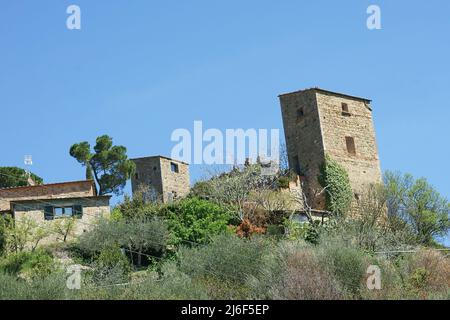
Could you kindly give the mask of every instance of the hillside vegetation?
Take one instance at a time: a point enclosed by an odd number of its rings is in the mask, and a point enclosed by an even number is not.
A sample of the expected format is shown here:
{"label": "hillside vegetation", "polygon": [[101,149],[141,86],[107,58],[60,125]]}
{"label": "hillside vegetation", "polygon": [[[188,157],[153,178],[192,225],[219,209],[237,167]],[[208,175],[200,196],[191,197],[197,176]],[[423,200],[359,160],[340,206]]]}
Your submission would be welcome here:
{"label": "hillside vegetation", "polygon": [[[337,168],[323,172],[338,172],[342,178],[322,177],[323,181],[338,181],[332,188],[339,192],[326,195],[333,215],[322,223],[307,215],[307,222],[296,222],[291,209],[297,203],[308,201],[303,195],[290,194],[283,189],[293,177],[287,170],[276,176],[263,176],[258,165],[252,165],[212,177],[195,185],[189,197],[167,205],[146,201],[147,190],[143,190],[132,198],[127,198],[112,210],[111,218],[98,220],[90,230],[77,239],[67,238],[48,246],[27,246],[23,243],[38,239],[42,231],[36,226],[28,226],[26,237],[20,227],[3,218],[0,229],[0,299],[450,299],[450,261],[444,248],[435,241],[449,230],[449,203],[423,179],[387,172],[383,185],[371,186],[364,195],[350,205],[348,195],[339,188],[339,181],[347,180]],[[371,286],[374,266],[380,270],[381,288],[375,289]],[[73,270],[80,270],[80,278],[73,277],[78,274]]]}

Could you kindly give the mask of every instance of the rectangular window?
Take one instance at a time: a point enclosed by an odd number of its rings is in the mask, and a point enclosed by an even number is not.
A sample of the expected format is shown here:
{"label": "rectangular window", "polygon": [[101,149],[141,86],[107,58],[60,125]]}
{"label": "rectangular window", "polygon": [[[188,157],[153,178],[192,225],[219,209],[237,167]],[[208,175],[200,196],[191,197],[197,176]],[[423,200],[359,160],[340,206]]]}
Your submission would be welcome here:
{"label": "rectangular window", "polygon": [[75,206],[56,207],[50,206],[46,206],[44,209],[44,216],[45,220],[50,220],[68,217],[76,217],[80,218],[81,217],[83,213],[82,214],[83,209],[81,205],[73,205]]}
{"label": "rectangular window", "polygon": [[346,103],[342,103],[342,115],[346,116],[350,116],[348,104]]}
{"label": "rectangular window", "polygon": [[294,156],[294,171],[299,175],[301,175],[301,169],[300,165],[299,158],[298,156]]}
{"label": "rectangular window", "polygon": [[175,173],[179,173],[179,169],[178,164],[177,164],[173,162],[171,162],[171,171]]}
{"label": "rectangular window", "polygon": [[304,110],[303,108],[299,108],[298,110],[297,108],[297,121],[301,121],[299,120],[303,119],[304,115]]}
{"label": "rectangular window", "polygon": [[347,152],[350,154],[356,154],[356,150],[354,138],[352,137],[347,137],[345,138],[346,142]]}

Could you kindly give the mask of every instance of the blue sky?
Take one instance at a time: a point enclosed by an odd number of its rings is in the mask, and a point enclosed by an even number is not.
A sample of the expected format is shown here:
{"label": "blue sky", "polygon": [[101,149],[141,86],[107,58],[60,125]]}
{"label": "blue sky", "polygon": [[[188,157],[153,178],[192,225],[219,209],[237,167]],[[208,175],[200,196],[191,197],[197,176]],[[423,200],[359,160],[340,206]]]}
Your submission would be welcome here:
{"label": "blue sky", "polygon": [[[277,94],[315,86],[373,99],[374,117],[382,168],[425,176],[445,197],[450,198],[449,174],[447,168],[450,156],[449,142],[450,58],[450,1],[438,0],[424,2],[363,0],[333,1],[233,1],[190,0],[186,1],[16,0],[2,3],[0,13],[0,102],[2,126],[0,166],[23,166],[23,155],[33,154],[33,170],[48,182],[83,179],[84,169],[67,153],[71,144],[85,140],[93,142],[98,135],[110,134],[116,143],[126,145],[131,157],[159,154],[171,155],[170,133],[177,128],[192,129],[194,120],[202,120],[206,128],[283,128]],[[70,31],[66,27],[66,8],[71,4],[80,5],[82,13],[82,29]],[[366,9],[371,4],[380,5],[382,15],[382,30],[368,30]],[[193,167],[193,181],[200,175],[201,169]]]}

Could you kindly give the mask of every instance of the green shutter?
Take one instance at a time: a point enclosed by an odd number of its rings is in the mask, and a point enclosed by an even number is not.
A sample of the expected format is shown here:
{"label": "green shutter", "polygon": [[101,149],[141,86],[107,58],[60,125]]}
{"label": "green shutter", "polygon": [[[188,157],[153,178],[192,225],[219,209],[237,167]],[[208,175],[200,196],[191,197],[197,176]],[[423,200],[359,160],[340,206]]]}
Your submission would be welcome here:
{"label": "green shutter", "polygon": [[73,216],[80,219],[81,218],[82,218],[83,213],[83,209],[82,205],[74,205],[73,208]]}
{"label": "green shutter", "polygon": [[44,209],[44,219],[47,220],[53,220],[54,218],[54,210],[53,206],[45,206]]}

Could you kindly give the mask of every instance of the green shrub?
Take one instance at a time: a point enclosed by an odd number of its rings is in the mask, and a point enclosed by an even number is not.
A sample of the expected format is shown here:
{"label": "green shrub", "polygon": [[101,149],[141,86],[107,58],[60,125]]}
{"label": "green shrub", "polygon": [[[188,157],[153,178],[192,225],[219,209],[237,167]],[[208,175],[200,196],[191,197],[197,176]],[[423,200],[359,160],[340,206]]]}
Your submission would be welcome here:
{"label": "green shrub", "polygon": [[7,233],[6,228],[7,222],[5,218],[1,216],[0,217],[0,257],[4,255],[6,251],[7,243]]}
{"label": "green shrub", "polygon": [[288,177],[284,176],[280,176],[278,179],[278,187],[284,189],[290,188],[289,187],[289,182],[292,180]]}
{"label": "green shrub", "polygon": [[258,277],[262,275],[265,256],[270,249],[269,244],[260,238],[253,238],[250,240],[240,238],[234,235],[223,234],[214,238],[212,242],[208,245],[195,248],[182,248],[179,253],[180,270],[190,276],[196,281],[200,282],[207,288],[208,294],[211,298],[224,299],[244,299],[251,296],[251,288],[247,282],[250,277]]}
{"label": "green shrub", "polygon": [[87,260],[91,260],[103,250],[112,246],[118,246],[124,249],[132,261],[139,267],[150,262],[147,256],[161,257],[165,254],[169,237],[167,223],[160,218],[155,216],[137,216],[139,217],[116,220],[100,220],[94,229],[82,235],[75,247],[75,251]]}
{"label": "green shrub", "polygon": [[168,222],[170,231],[173,237],[174,244],[185,244],[190,242],[197,243],[205,243],[209,242],[211,236],[217,235],[227,231],[227,226],[231,218],[229,212],[214,203],[207,200],[203,200],[196,198],[188,198],[172,204],[166,207],[164,211],[164,215]]}
{"label": "green shrub", "polygon": [[50,274],[56,270],[56,264],[52,256],[46,252],[42,250],[38,250],[33,252],[24,252],[26,251],[11,254],[5,257],[0,263],[0,271],[8,274],[17,276],[18,275],[28,278],[44,277]]}
{"label": "green shrub", "polygon": [[90,272],[92,277],[91,279],[93,283],[102,285],[109,284],[114,284],[126,282],[130,279],[131,267],[130,263],[128,259],[121,250],[118,246],[111,246],[102,249],[96,258],[92,265],[94,269]]}
{"label": "green shrub", "polygon": [[270,282],[272,298],[286,300],[335,300],[345,298],[341,285],[336,277],[331,270],[322,264],[314,249],[295,243],[289,243],[279,247],[280,254],[281,270],[279,278]]}
{"label": "green shrub", "polygon": [[29,281],[22,280],[12,275],[0,273],[0,300],[61,300],[66,298],[66,275],[62,272],[57,272],[47,276],[35,278]]}
{"label": "green shrub", "polygon": [[365,284],[364,280],[367,268],[369,265],[367,257],[362,251],[354,247],[349,247],[342,243],[336,242],[332,243],[324,243],[319,249],[319,254],[321,266],[328,269],[335,275],[337,280],[341,283],[342,287],[349,293],[351,298],[356,298],[360,296],[360,290]]}
{"label": "green shrub", "polygon": [[320,169],[320,174],[318,179],[323,188],[326,188],[326,197],[327,209],[332,212],[338,214],[343,215],[347,213],[350,207],[353,195],[348,175],[345,169],[333,159],[327,155],[325,160]]}

